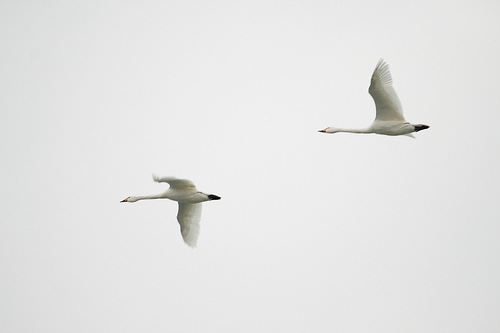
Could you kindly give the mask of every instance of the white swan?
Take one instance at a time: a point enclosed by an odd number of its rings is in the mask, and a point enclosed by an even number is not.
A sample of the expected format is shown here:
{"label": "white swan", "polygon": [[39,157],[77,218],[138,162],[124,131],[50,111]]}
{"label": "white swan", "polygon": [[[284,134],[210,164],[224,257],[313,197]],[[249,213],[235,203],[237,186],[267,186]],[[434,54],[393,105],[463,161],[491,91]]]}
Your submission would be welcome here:
{"label": "white swan", "polygon": [[179,202],[179,210],[177,215],[177,219],[180,225],[182,235],[186,244],[192,247],[196,247],[200,229],[201,210],[202,210],[201,202],[212,200],[217,200],[221,199],[218,195],[208,194],[199,191],[191,180],[179,179],[172,177],[159,177],[153,174],[153,180],[157,182],[165,182],[170,185],[169,189],[162,193],[154,195],[134,196],[130,196],[120,202],[134,202],[145,199],[159,199],[166,198]]}
{"label": "white swan", "polygon": [[375,101],[376,109],[376,116],[371,126],[364,129],[345,129],[333,127],[328,127],[318,132],[327,133],[348,132],[355,133],[372,133],[395,136],[400,135],[405,135],[414,137],[411,133],[429,128],[429,125],[417,124],[410,124],[404,120],[401,103],[392,85],[392,79],[388,64],[382,59],[380,59],[375,69],[371,79],[371,84],[369,88],[369,92]]}

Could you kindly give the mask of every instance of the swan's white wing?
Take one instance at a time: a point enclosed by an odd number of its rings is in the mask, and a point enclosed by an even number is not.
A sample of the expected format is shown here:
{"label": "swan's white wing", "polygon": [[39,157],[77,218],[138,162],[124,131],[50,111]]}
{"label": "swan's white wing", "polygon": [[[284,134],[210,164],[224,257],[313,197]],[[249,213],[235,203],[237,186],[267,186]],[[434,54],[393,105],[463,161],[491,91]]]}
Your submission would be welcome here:
{"label": "swan's white wing", "polygon": [[381,58],[375,69],[371,79],[371,84],[369,88],[369,92],[375,101],[376,107],[376,120],[388,121],[389,120],[404,121],[403,113],[401,103],[392,85],[392,79],[388,64]]}
{"label": "swan's white wing", "polygon": [[165,182],[169,183],[170,187],[174,189],[196,188],[193,182],[189,180],[185,179],[178,179],[174,177],[160,177],[154,174],[153,175],[153,180],[157,182]]}
{"label": "swan's white wing", "polygon": [[192,247],[196,247],[198,238],[200,231],[200,225],[202,205],[201,203],[190,204],[186,203],[179,203],[179,209],[177,217],[178,221],[180,225],[182,235],[185,243]]}

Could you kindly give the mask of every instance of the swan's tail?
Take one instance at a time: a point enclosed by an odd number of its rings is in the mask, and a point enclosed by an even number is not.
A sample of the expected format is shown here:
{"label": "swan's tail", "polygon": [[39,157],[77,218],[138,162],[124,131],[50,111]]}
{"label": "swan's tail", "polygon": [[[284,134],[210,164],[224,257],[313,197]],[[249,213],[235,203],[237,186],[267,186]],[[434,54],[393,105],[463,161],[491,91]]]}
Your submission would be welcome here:
{"label": "swan's tail", "polygon": [[218,196],[213,194],[209,194],[207,195],[210,201],[211,200],[219,200],[222,198]]}
{"label": "swan's tail", "polygon": [[418,124],[413,126],[415,127],[415,132],[416,132],[427,129],[430,127],[428,125]]}

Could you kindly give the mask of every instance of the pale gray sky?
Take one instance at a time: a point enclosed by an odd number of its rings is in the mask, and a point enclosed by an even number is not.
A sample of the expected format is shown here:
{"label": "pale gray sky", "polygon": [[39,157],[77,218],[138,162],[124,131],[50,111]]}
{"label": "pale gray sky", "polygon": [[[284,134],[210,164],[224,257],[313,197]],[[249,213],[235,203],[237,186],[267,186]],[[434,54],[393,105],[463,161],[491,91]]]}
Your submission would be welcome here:
{"label": "pale gray sky", "polygon": [[[500,209],[499,205],[500,47],[498,42],[500,2],[492,1],[296,1],[0,1],[0,150],[1,154],[0,267],[0,332],[500,332]],[[430,125],[430,129],[416,134],[417,139],[341,133],[327,136],[316,131],[327,126],[364,127],[374,118],[374,103],[367,91],[371,74],[382,56],[388,63],[408,121]],[[201,190],[222,196],[222,201],[204,203],[198,249],[192,250],[183,243],[176,220],[177,204],[168,200],[118,204],[126,196],[162,192],[167,186],[152,182],[151,172],[191,179]]]}

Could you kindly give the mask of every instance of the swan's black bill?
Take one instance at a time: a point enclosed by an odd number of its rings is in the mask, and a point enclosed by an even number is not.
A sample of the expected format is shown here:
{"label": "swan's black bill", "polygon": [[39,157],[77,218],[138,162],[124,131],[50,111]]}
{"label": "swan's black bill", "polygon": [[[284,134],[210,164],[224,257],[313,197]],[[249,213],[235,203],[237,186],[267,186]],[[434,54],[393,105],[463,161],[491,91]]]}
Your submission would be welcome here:
{"label": "swan's black bill", "polygon": [[120,204],[122,202],[127,202],[129,198],[127,198],[121,201],[120,200]]}
{"label": "swan's black bill", "polygon": [[216,195],[210,194],[209,194],[208,197],[210,200],[219,200],[222,198]]}

